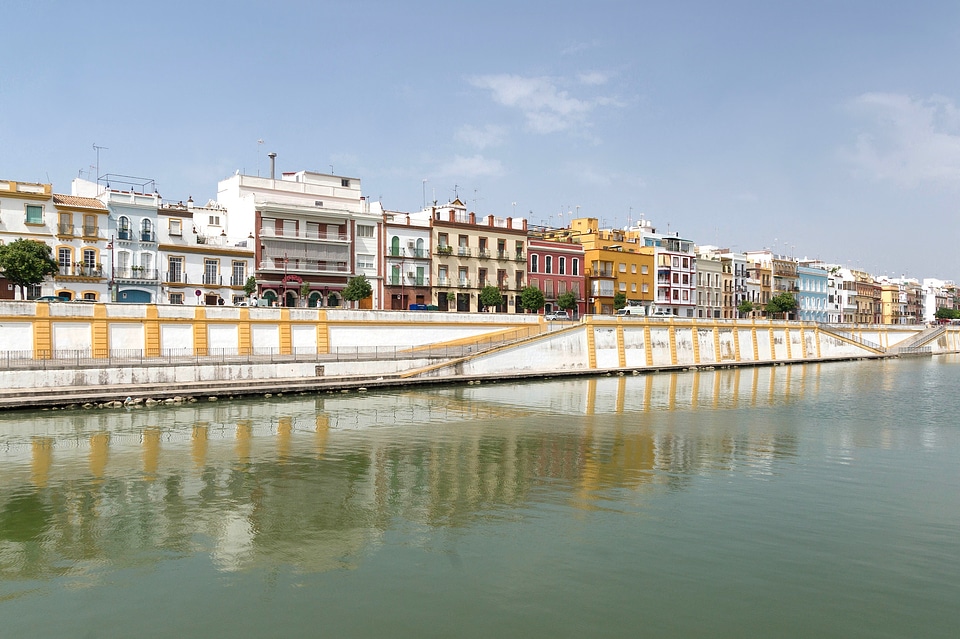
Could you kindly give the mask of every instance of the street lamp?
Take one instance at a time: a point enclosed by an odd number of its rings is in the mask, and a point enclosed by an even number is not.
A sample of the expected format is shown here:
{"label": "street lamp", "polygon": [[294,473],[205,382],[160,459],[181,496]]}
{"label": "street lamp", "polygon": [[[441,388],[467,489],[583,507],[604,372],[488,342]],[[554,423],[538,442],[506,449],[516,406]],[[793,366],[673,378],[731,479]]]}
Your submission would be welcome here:
{"label": "street lamp", "polygon": [[111,256],[110,265],[110,279],[108,285],[110,301],[115,302],[116,301],[115,280],[115,261],[114,240],[114,236],[112,235],[107,247],[110,251]]}

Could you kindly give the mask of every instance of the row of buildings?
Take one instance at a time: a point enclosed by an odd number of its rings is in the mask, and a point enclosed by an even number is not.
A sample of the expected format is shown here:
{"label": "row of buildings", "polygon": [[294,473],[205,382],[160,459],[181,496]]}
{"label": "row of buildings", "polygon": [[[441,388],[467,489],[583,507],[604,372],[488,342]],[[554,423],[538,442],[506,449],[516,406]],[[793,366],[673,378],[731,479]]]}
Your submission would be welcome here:
{"label": "row of buildings", "polygon": [[[734,318],[744,316],[742,302],[750,301],[758,317],[771,298],[786,291],[798,301],[794,319],[847,324],[909,324],[930,321],[939,307],[957,308],[957,288],[949,281],[875,277],[863,271],[780,255],[768,250],[741,252],[701,245],[676,233],[659,233],[647,219],[623,229],[601,229],[596,218],[573,219],[566,228],[529,227],[525,219],[474,214],[459,199],[413,212],[390,211],[362,196],[360,179],[308,171],[283,173],[277,178],[272,167],[270,178],[237,174],[218,183],[216,199],[203,204],[163,201],[152,181],[107,175],[95,182],[74,179],[70,195],[54,193],[51,184],[0,180],[0,243],[24,237],[49,244],[60,268],[56,275],[25,292],[28,299],[51,295],[70,300],[176,304],[338,307],[350,278],[363,274],[372,284],[373,294],[359,304],[365,308],[471,312],[491,310],[480,302],[480,290],[493,285],[502,293],[497,312],[522,312],[521,291],[530,285],[544,292],[547,313],[555,308],[559,297],[569,291],[577,301],[574,314],[613,313],[617,298],[652,311],[690,318]],[[0,299],[14,299],[21,294],[11,283],[0,279]]]}

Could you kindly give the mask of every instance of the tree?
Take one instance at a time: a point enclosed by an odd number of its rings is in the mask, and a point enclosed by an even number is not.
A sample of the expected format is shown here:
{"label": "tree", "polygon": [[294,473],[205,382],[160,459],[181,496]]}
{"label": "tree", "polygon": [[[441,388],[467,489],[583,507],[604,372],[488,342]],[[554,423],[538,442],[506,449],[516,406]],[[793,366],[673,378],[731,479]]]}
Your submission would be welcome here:
{"label": "tree", "polygon": [[58,263],[52,256],[52,250],[47,244],[27,239],[18,239],[8,244],[0,245],[0,270],[9,281],[21,288],[25,299],[26,287],[41,283],[46,276],[56,274],[59,269]]}
{"label": "tree", "polygon": [[568,291],[558,296],[556,302],[558,307],[567,311],[571,311],[575,308],[577,303],[576,296],[572,291]]}
{"label": "tree", "polygon": [[768,314],[775,316],[788,314],[796,310],[797,306],[797,300],[788,292],[783,292],[771,298],[765,309]]}
{"label": "tree", "polygon": [[737,310],[740,314],[742,316],[750,314],[754,310],[754,306],[752,302],[748,300],[744,300],[737,306]]}
{"label": "tree", "polygon": [[343,298],[348,301],[357,302],[372,295],[372,288],[369,282],[364,275],[360,275],[351,278],[342,293]]}
{"label": "tree", "polygon": [[251,275],[247,279],[243,287],[243,290],[248,297],[256,293],[257,289],[257,284],[255,276]]}
{"label": "tree", "polygon": [[936,319],[945,319],[949,320],[956,319],[960,319],[960,311],[959,311],[945,307],[942,307],[937,309],[935,316]]}
{"label": "tree", "polygon": [[543,293],[538,287],[528,286],[521,291],[521,306],[528,311],[538,311],[545,306],[545,298]]}
{"label": "tree", "polygon": [[613,304],[616,311],[623,308],[626,306],[627,298],[625,293],[619,292],[614,295]]}
{"label": "tree", "polygon": [[491,285],[487,285],[481,289],[479,296],[479,300],[482,305],[487,308],[494,308],[502,303],[502,296],[498,287]]}

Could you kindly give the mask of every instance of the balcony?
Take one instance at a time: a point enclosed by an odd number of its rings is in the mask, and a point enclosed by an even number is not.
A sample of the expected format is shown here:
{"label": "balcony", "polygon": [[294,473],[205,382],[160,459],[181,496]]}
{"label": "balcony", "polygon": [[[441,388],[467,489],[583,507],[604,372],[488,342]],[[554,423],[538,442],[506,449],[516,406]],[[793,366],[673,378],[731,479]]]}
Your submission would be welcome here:
{"label": "balcony", "polygon": [[119,267],[114,270],[113,278],[116,279],[150,281],[155,281],[159,278],[157,269],[145,269],[141,267]]}
{"label": "balcony", "polygon": [[82,232],[84,238],[95,238],[99,237],[99,228],[96,226],[84,226]]}
{"label": "balcony", "polygon": [[241,287],[246,284],[247,276],[245,275],[232,275],[230,281],[230,285],[235,287],[239,286]]}
{"label": "balcony", "polygon": [[182,284],[187,284],[188,282],[185,272],[181,271],[168,271],[166,274],[165,281],[169,283]]}
{"label": "balcony", "polygon": [[489,259],[491,256],[490,251],[484,248],[482,248],[478,250],[478,257],[481,259]]}
{"label": "balcony", "polygon": [[151,243],[156,242],[156,238],[155,234],[151,231],[145,231],[140,233],[140,242],[147,242]]}
{"label": "balcony", "polygon": [[343,233],[330,233],[323,231],[311,233],[304,231],[299,232],[293,231],[289,231],[282,229],[278,230],[274,228],[261,228],[259,231],[259,236],[265,238],[292,239],[300,239],[324,241],[349,242],[350,238],[349,234]]}
{"label": "balcony", "polygon": [[457,287],[462,289],[465,288],[471,288],[471,283],[469,279],[459,279],[457,282]]}
{"label": "balcony", "polygon": [[258,270],[283,273],[337,273],[335,274],[349,273],[350,271],[346,263],[337,263],[331,264],[327,263],[311,264],[293,264],[285,265],[281,263],[276,263],[272,261],[261,262],[258,266]]}
{"label": "balcony", "polygon": [[509,252],[505,250],[498,250],[496,254],[497,259],[504,260],[508,260],[512,257],[511,256]]}
{"label": "balcony", "polygon": [[452,285],[450,278],[443,276],[438,276],[436,282],[437,280],[437,286],[444,287],[448,287]]}
{"label": "balcony", "polygon": [[203,285],[208,286],[222,286],[222,277],[217,274],[211,274],[205,273],[203,276]]}
{"label": "balcony", "polygon": [[58,224],[57,228],[59,236],[75,236],[75,227],[71,225],[67,224]]}
{"label": "balcony", "polygon": [[436,254],[443,256],[448,256],[452,254],[452,247],[448,245],[438,245],[436,249]]}
{"label": "balcony", "polygon": [[60,265],[57,275],[59,277],[65,276],[68,277],[103,277],[103,270],[101,266],[75,265]]}
{"label": "balcony", "polygon": [[523,252],[516,252],[513,258],[515,262],[516,261],[519,262],[523,262],[526,260],[525,255]]}
{"label": "balcony", "polygon": [[122,228],[117,231],[117,239],[120,240],[127,241],[131,240],[131,233],[129,229]]}
{"label": "balcony", "polygon": [[460,257],[470,257],[472,253],[470,248],[466,246],[459,246],[458,248],[457,255]]}

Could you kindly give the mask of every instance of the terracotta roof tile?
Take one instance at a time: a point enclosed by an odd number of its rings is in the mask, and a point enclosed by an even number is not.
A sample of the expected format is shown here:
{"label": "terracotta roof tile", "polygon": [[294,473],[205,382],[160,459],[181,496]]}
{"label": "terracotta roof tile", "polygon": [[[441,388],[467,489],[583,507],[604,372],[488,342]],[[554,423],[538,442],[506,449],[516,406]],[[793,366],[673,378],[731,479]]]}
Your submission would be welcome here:
{"label": "terracotta roof tile", "polygon": [[60,194],[54,193],[53,198],[54,204],[75,207],[79,207],[105,210],[108,208],[101,201],[95,198],[84,197]]}

